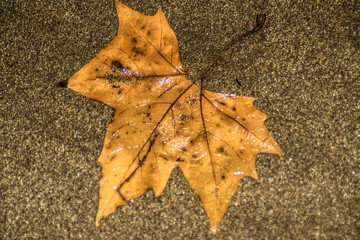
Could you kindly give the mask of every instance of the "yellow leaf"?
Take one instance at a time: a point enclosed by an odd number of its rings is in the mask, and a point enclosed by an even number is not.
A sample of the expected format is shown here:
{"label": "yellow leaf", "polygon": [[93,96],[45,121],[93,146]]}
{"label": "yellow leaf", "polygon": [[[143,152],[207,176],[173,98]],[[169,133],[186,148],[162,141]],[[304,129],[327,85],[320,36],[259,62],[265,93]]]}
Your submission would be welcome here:
{"label": "yellow leaf", "polygon": [[122,205],[152,189],[156,197],[161,194],[173,169],[179,166],[189,183],[201,200],[210,219],[214,234],[242,178],[247,175],[256,178],[255,157],[259,152],[281,154],[281,150],[264,125],[267,116],[255,108],[252,103],[256,99],[232,95],[214,93],[203,89],[187,79],[180,61],[178,42],[161,9],[153,16],[145,16],[127,7],[121,3],[115,2],[119,20],[118,35],[93,59],[78,72],[66,81],[67,87],[89,98],[103,102],[115,109],[114,118],[107,128],[103,149],[98,161],[102,164],[102,176],[100,188],[100,202],[95,224],[100,225],[101,219],[112,213],[117,207]]}

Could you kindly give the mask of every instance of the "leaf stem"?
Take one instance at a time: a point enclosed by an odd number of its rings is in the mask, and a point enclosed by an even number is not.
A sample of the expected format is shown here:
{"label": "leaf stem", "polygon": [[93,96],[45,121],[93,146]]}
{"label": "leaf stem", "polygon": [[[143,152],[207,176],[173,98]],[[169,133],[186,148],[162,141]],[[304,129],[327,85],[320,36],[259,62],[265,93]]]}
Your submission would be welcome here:
{"label": "leaf stem", "polygon": [[223,53],[236,42],[247,36],[255,33],[261,29],[265,22],[266,16],[265,14],[261,14],[257,15],[257,25],[251,30],[245,33],[228,44],[218,55],[213,61],[201,75],[199,78],[201,81],[201,89],[202,87],[202,80],[205,75],[216,62]]}

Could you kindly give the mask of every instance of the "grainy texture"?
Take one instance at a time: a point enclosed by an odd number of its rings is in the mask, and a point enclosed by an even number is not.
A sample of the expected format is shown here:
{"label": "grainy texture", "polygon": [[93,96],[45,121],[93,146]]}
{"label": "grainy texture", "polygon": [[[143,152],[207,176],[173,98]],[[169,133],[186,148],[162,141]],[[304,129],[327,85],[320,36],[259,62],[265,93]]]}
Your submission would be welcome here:
{"label": "grainy texture", "polygon": [[94,228],[98,201],[100,166],[96,161],[101,151],[106,128],[112,116],[112,109],[101,103],[90,100],[68,89],[57,87],[56,83],[68,78],[94,57],[99,50],[115,36],[117,28],[116,10],[112,1],[5,1],[0,1],[0,70],[0,168],[1,174],[0,239],[48,238],[53,239],[153,239],[157,238],[180,239],[189,238],[216,239],[355,239],[360,233],[360,115],[360,66],[360,3],[356,1],[330,1],[314,4],[310,1],[211,1],[200,0],[192,1],[122,1],[128,6],[144,14],[154,14],[160,6],[178,38],[182,63],[190,78],[195,80],[226,43],[239,34],[253,27],[256,13],[267,13],[265,27],[256,35],[236,44],[223,56],[206,77],[206,88],[213,91],[256,97],[256,106],[270,117],[266,125],[284,152],[282,157],[271,155],[257,155],[258,180],[245,177],[235,194],[215,236],[211,235],[209,221],[198,199],[178,169],[174,171],[162,195],[155,200],[150,192],[119,209],[103,221],[99,228]]}

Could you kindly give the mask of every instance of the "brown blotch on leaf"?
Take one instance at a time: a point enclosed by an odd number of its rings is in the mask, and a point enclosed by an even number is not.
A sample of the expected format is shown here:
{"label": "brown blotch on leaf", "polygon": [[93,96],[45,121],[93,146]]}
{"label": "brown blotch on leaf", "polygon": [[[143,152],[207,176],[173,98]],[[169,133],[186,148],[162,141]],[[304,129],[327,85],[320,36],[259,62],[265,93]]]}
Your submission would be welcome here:
{"label": "brown blotch on leaf", "polygon": [[223,153],[224,152],[224,148],[222,147],[220,147],[217,149],[219,153]]}
{"label": "brown blotch on leaf", "polygon": [[112,64],[119,69],[124,69],[124,67],[119,61],[115,60],[116,61],[112,61]]}
{"label": "brown blotch on leaf", "polygon": [[133,47],[132,50],[133,53],[134,51],[136,57],[137,54],[138,55],[145,55],[142,49],[138,47]]}

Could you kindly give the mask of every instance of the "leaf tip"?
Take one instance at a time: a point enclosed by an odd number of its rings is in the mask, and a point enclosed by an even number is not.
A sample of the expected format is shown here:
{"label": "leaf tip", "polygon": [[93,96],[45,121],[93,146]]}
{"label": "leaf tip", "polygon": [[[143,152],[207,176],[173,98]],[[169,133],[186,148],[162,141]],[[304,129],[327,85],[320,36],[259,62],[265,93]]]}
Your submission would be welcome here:
{"label": "leaf tip", "polygon": [[214,236],[217,232],[217,227],[211,227],[211,231]]}
{"label": "leaf tip", "polygon": [[100,226],[100,221],[102,220],[97,217],[95,222],[95,226],[98,227]]}
{"label": "leaf tip", "polygon": [[283,152],[278,144],[275,142],[274,147],[274,151],[271,153],[278,155],[279,156],[283,155]]}
{"label": "leaf tip", "polygon": [[252,171],[252,173],[251,177],[257,180],[258,180],[258,175],[256,171]]}
{"label": "leaf tip", "polygon": [[100,214],[99,211],[96,217],[95,224],[96,227],[99,227],[102,219],[107,216],[103,215],[105,214]]}
{"label": "leaf tip", "polygon": [[163,15],[165,18],[165,15],[161,8],[158,8],[158,9],[155,15],[153,16],[155,16],[159,14]]}

